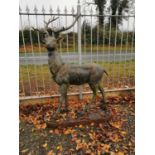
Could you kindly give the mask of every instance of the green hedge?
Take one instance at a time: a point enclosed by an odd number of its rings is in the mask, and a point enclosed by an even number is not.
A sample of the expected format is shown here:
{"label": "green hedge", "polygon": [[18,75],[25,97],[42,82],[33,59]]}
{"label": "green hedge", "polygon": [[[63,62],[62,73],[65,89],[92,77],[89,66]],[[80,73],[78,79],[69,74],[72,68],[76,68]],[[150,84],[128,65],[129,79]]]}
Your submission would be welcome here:
{"label": "green hedge", "polygon": [[[92,44],[97,44],[97,34],[98,36],[98,42],[99,46],[100,44],[102,45],[104,40],[104,44],[107,45],[109,44],[109,35],[110,37],[110,45],[115,45],[115,39],[116,31],[115,29],[111,29],[111,34],[109,34],[110,32],[109,28],[105,28],[105,31],[103,31],[103,28],[98,28],[100,27],[96,26],[92,29]],[[128,36],[128,44],[131,44],[135,42],[135,37],[133,32],[123,32],[123,40],[122,37],[122,32],[118,31],[117,34],[116,43],[117,45],[121,44],[121,38],[122,40],[122,44],[125,45],[127,41],[127,34]],[[91,27],[89,25],[85,25],[85,28],[83,25],[82,30],[82,43],[86,42],[87,44],[91,44]],[[30,31],[28,29],[24,29],[23,32],[25,43],[26,44],[30,44]],[[69,44],[72,44],[73,42],[73,38],[75,35],[75,41],[77,44],[77,33],[70,32],[69,34],[68,32],[68,38]],[[38,33],[33,31],[31,31],[33,44],[37,44],[38,42]],[[23,45],[22,32],[20,29],[19,34],[19,45]],[[63,34],[64,40],[63,40],[66,45],[66,36],[67,35]],[[39,36],[39,37],[41,41],[43,36],[40,33]]]}

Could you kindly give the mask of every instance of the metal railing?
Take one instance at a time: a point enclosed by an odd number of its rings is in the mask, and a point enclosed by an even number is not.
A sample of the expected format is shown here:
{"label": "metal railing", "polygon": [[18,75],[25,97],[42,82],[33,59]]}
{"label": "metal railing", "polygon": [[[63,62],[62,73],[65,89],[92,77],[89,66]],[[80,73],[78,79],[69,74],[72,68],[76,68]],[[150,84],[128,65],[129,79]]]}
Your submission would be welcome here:
{"label": "metal railing", "polygon": [[[41,34],[38,32],[33,32],[31,27],[42,28],[44,27],[44,22],[53,16],[57,16],[60,18],[49,26],[56,28],[69,25],[73,21],[75,16],[79,13],[80,17],[78,21],[74,27],[62,34],[65,39],[59,45],[58,51],[61,55],[64,62],[77,64],[90,63],[94,62],[99,64],[105,68],[109,74],[109,77],[105,77],[103,81],[103,85],[107,91],[129,89],[134,88],[134,59],[135,55],[134,48],[135,37],[134,30],[134,22],[135,18],[134,15],[119,15],[113,16],[109,14],[104,15],[104,24],[102,25],[98,24],[98,18],[102,15],[98,15],[91,7],[90,10],[82,9],[80,4],[78,4],[76,9],[72,8],[71,13],[65,7],[64,13],[61,13],[59,7],[57,9],[55,13],[50,7],[49,12],[46,13],[44,7],[43,7],[41,12],[39,12],[36,6],[31,13],[29,8],[27,6],[25,12],[23,12],[20,7],[19,13],[20,19],[20,37],[19,39],[20,43],[19,56],[20,65],[19,69],[20,75],[20,99],[46,97],[54,95],[58,95],[58,86],[52,81],[51,76],[48,69],[47,60],[47,54],[46,50],[41,42]],[[87,94],[89,90],[87,86],[83,85],[85,86],[79,87],[72,86],[69,90],[69,94],[79,94],[79,91]],[[112,21],[115,17],[115,26]],[[120,20],[123,22],[119,22],[118,19]]]}

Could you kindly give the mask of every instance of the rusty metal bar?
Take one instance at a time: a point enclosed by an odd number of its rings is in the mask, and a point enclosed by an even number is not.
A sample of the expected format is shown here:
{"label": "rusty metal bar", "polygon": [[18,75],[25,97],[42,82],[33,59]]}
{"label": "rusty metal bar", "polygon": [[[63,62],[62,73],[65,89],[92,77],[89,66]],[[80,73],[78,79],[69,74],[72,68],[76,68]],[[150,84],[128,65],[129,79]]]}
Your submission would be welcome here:
{"label": "rusty metal bar", "polygon": [[[32,96],[20,97],[19,99],[20,101],[24,100],[37,99],[51,98],[60,97],[60,94],[57,94],[55,95],[50,96],[50,95],[45,96],[47,95],[41,96]],[[112,92],[127,91],[132,91],[133,90],[134,92],[135,88],[136,87],[131,87],[133,88],[125,88],[113,89],[105,90],[105,93]],[[77,93],[69,93],[66,95],[71,96],[79,96],[79,95],[78,91]],[[83,92],[83,96],[84,95],[92,94],[92,91],[88,91],[90,92]]]}

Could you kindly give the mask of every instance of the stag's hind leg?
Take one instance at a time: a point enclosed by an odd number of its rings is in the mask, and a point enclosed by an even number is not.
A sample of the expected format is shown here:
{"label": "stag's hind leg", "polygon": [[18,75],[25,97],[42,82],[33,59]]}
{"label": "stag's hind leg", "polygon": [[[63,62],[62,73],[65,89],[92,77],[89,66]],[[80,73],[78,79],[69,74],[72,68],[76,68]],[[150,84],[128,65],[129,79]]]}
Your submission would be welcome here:
{"label": "stag's hind leg", "polygon": [[66,88],[65,100],[64,105],[65,103],[65,112],[66,112],[70,111],[68,109],[68,96],[67,96],[68,84]]}
{"label": "stag's hind leg", "polygon": [[100,106],[101,109],[105,110],[105,99],[104,90],[102,86],[100,85],[102,84],[98,84],[98,88],[102,95],[101,105]]}

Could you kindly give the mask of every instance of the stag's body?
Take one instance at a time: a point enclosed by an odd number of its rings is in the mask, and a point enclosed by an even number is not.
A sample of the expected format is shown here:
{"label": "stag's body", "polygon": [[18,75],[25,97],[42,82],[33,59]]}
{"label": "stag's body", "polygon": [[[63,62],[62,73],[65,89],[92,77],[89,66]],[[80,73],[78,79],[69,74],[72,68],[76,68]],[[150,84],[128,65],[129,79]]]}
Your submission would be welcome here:
{"label": "stag's body", "polygon": [[[57,52],[55,48],[50,48],[52,49],[47,48],[48,50],[48,61],[49,69],[52,75],[53,80],[60,86],[60,91],[61,95],[58,108],[57,113],[59,113],[61,109],[62,103],[65,103],[65,107],[67,111],[68,110],[67,97],[67,90],[70,85],[81,85],[86,83],[89,84],[89,85],[93,92],[93,97],[91,103],[95,100],[98,88],[101,91],[103,99],[102,101],[104,104],[104,91],[102,87],[101,86],[101,81],[103,77],[104,72],[107,74],[105,70],[100,66],[96,64],[78,65],[74,65],[68,64],[63,62],[60,56]],[[89,107],[89,104],[86,108],[86,111]]]}
{"label": "stag's body", "polygon": [[[62,39],[59,35],[59,33],[67,30],[71,28],[75,23],[78,20],[79,16],[77,16],[76,19],[69,27],[60,29],[60,30],[55,31],[48,27],[49,24],[57,19],[58,18],[54,18],[46,23],[45,31],[42,32],[45,34],[44,42],[46,47],[48,51],[48,61],[49,69],[52,75],[53,80],[60,86],[60,94],[61,94],[58,108],[56,112],[57,115],[60,111],[62,105],[64,102],[66,110],[68,110],[67,99],[67,91],[69,86],[72,85],[79,85],[83,84],[88,83],[90,87],[93,92],[93,96],[92,99],[88,105],[86,106],[84,111],[89,109],[90,104],[94,102],[97,94],[97,90],[99,89],[102,95],[102,108],[105,102],[104,97],[104,90],[101,85],[101,81],[105,72],[107,75],[107,73],[102,67],[96,64],[78,65],[74,65],[68,64],[63,62],[60,56],[57,51],[57,45],[59,40]],[[38,31],[40,31],[37,29],[33,29]]]}
{"label": "stag's body", "polygon": [[56,51],[51,52],[50,50],[51,55],[49,53],[48,60],[49,69],[52,75],[53,80],[59,85],[65,84],[70,85],[79,85],[87,83],[93,84],[97,84],[100,80],[101,81],[103,74],[105,70],[98,65],[96,64],[79,65],[73,65],[64,63],[59,55]]}

